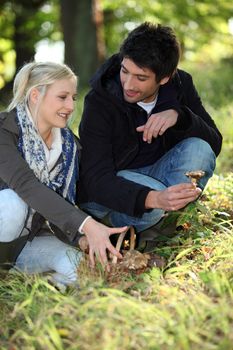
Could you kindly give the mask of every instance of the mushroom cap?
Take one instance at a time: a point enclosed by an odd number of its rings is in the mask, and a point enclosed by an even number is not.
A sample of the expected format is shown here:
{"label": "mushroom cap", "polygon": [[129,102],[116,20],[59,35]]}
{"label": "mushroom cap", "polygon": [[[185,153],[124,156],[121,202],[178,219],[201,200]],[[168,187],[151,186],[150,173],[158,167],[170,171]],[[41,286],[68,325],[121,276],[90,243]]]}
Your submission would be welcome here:
{"label": "mushroom cap", "polygon": [[198,180],[205,175],[205,172],[202,170],[197,170],[195,171],[190,171],[185,173],[186,176],[192,178],[196,179],[197,180]]}
{"label": "mushroom cap", "polygon": [[125,255],[123,260],[122,263],[127,269],[134,270],[140,269],[146,267],[149,259],[149,255],[141,253],[141,252],[134,250],[129,250]]}

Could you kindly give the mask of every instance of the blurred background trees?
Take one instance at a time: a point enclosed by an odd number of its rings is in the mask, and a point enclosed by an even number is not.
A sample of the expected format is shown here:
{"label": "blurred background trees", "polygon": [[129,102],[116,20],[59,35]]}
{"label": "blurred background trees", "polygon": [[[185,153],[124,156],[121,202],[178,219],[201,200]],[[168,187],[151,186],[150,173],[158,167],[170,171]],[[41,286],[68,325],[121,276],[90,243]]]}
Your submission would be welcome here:
{"label": "blurred background trees", "polygon": [[[72,67],[80,77],[80,87],[85,87],[88,83],[89,78],[106,57],[118,50],[120,43],[126,34],[137,25],[146,20],[166,24],[172,26],[176,32],[183,49],[183,59],[199,61],[215,61],[220,59],[233,57],[232,33],[233,19],[233,6],[230,1],[220,0],[213,1],[207,0],[179,0],[175,1],[151,0],[55,0],[0,0],[0,78],[1,98],[2,103],[8,97],[12,87],[12,80],[16,71],[23,63],[33,59],[38,51],[41,44],[49,46],[57,42],[60,46],[60,54],[58,58],[55,52],[52,59],[59,60],[64,51],[64,61]],[[43,59],[46,60],[46,47]]]}
{"label": "blurred background trees", "polygon": [[34,59],[38,61],[49,60],[68,63],[79,77],[79,100],[77,106],[77,112],[70,124],[73,130],[77,133],[80,117],[82,112],[83,98],[90,78],[100,64],[109,56],[118,50],[120,44],[128,32],[143,21],[150,21],[171,26],[175,31],[181,43],[182,51],[182,58],[179,67],[189,71],[193,76],[196,87],[208,111],[212,115],[224,136],[224,143],[223,150],[218,161],[220,171],[233,170],[233,160],[232,156],[233,148],[233,100],[233,2],[228,0],[114,0],[0,0],[0,109],[5,108],[11,98],[13,78],[16,72],[24,63]]}

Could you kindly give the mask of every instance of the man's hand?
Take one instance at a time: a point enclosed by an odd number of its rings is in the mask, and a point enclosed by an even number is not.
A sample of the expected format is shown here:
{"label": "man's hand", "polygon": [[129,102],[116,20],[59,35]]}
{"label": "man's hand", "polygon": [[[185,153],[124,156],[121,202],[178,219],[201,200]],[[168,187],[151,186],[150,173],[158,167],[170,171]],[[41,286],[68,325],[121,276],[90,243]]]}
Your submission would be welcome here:
{"label": "man's hand", "polygon": [[175,211],[180,209],[184,207],[189,203],[195,201],[201,193],[201,189],[194,186],[190,183],[183,183],[181,184],[173,185],[164,190],[158,191],[150,191],[147,196],[145,203],[145,206],[147,209],[158,208],[162,209],[166,211]]}
{"label": "man's hand", "polygon": [[100,261],[101,265],[109,271],[109,268],[107,254],[107,250],[118,258],[122,259],[122,256],[111,243],[109,238],[112,234],[121,233],[127,230],[128,228],[127,226],[119,228],[111,228],[104,225],[98,222],[91,218],[85,222],[85,223],[82,229],[86,236],[88,241],[89,249],[89,256],[91,267],[95,267],[95,261],[96,259]]}
{"label": "man's hand", "polygon": [[159,134],[161,136],[167,129],[175,125],[177,121],[178,115],[177,111],[173,110],[174,109],[170,109],[165,111],[153,114],[149,117],[147,122],[143,125],[136,128],[137,132],[143,132],[143,140],[146,142],[151,143],[152,141],[152,137],[156,138]]}

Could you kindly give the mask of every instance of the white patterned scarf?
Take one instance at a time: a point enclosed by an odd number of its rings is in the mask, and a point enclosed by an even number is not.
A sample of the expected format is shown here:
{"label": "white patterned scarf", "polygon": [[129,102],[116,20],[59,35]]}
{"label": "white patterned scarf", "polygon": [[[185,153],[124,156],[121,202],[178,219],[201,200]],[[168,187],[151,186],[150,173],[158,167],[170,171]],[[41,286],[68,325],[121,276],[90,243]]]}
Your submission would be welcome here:
{"label": "white patterned scarf", "polygon": [[76,142],[75,142],[73,133],[67,128],[61,128],[62,148],[62,152],[61,156],[53,169],[49,173],[42,139],[32,121],[27,115],[25,105],[20,103],[17,107],[17,123],[19,127],[19,137],[18,148],[23,157],[33,171],[36,177],[44,184],[59,194],[70,202],[75,204],[76,192],[76,183],[78,179],[78,152]]}

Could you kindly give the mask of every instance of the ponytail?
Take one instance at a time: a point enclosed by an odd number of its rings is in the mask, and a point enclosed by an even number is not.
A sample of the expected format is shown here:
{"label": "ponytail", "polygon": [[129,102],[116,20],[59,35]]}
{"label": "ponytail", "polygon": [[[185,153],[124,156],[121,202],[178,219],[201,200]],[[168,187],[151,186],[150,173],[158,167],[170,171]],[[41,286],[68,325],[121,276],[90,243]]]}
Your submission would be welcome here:
{"label": "ponytail", "polygon": [[30,75],[35,65],[35,63],[31,62],[33,63],[28,63],[27,65],[23,66],[16,76],[14,81],[13,90],[13,98],[11,102],[8,107],[8,111],[9,111],[15,108],[18,104],[23,102],[27,100],[28,96],[28,84]]}

